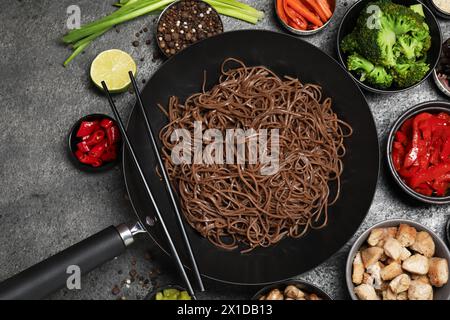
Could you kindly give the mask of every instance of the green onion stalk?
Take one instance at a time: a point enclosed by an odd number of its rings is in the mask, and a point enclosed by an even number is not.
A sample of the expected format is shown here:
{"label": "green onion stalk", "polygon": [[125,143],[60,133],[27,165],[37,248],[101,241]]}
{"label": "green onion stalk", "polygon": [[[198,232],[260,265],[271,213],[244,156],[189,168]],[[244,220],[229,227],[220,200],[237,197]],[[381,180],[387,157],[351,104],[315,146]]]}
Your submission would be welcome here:
{"label": "green onion stalk", "polygon": [[[88,47],[91,42],[111,29],[112,27],[146,14],[154,14],[159,12],[169,5],[176,1],[174,0],[120,0],[114,5],[119,8],[112,13],[102,18],[90,23],[83,25],[81,28],[72,30],[65,35],[62,39],[64,43],[71,46],[73,50],[72,54],[64,62],[65,67],[80,53]],[[235,0],[203,0],[210,5],[220,14],[228,16],[254,24],[264,17],[264,13],[248,5]]]}

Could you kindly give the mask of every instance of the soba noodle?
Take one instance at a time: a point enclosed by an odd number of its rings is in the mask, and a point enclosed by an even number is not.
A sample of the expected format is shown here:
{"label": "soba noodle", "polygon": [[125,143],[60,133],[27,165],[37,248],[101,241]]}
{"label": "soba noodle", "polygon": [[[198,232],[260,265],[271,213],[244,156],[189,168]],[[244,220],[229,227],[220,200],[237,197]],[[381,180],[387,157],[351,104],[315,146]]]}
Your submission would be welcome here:
{"label": "soba noodle", "polygon": [[[310,229],[318,229],[327,225],[328,207],[337,201],[340,191],[340,177],[343,170],[342,158],[345,154],[344,139],[352,134],[352,128],[333,113],[331,97],[323,97],[321,86],[313,84],[303,84],[298,79],[289,77],[280,78],[264,66],[248,67],[238,60],[230,58],[223,62],[219,83],[208,92],[203,85],[203,92],[190,95],[182,105],[177,97],[170,97],[167,114],[170,122],[159,132],[163,147],[163,158],[174,187],[178,192],[185,218],[191,226],[217,246],[226,249],[236,249],[241,242],[245,246],[243,253],[258,247],[268,247],[287,237],[299,238]],[[253,164],[174,164],[170,155],[176,143],[171,141],[171,136],[175,129],[186,129],[193,134],[193,121],[202,121],[202,132],[210,128],[220,129],[225,136],[225,130],[230,128],[279,129],[279,171],[271,175],[261,175],[261,163]],[[335,185],[336,192],[329,191],[331,184]],[[238,66],[226,69],[232,63]]]}

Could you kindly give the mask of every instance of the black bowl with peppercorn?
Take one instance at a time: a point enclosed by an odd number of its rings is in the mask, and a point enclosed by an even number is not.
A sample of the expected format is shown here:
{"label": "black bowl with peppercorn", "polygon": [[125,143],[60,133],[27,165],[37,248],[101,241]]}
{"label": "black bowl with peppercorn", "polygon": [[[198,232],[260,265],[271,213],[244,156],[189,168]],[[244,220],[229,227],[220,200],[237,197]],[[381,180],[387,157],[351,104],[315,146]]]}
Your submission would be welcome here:
{"label": "black bowl with peppercorn", "polygon": [[69,156],[74,165],[81,170],[88,172],[102,172],[112,168],[118,163],[121,144],[120,132],[115,120],[108,116],[103,114],[90,114],[79,119],[72,127],[69,132],[68,138]]}
{"label": "black bowl with peppercorn", "polygon": [[215,9],[205,2],[198,0],[181,0],[169,5],[160,15],[157,23],[156,34],[156,38],[158,46],[161,51],[166,57],[170,57],[192,44],[215,35],[223,32],[223,25],[220,16]]}

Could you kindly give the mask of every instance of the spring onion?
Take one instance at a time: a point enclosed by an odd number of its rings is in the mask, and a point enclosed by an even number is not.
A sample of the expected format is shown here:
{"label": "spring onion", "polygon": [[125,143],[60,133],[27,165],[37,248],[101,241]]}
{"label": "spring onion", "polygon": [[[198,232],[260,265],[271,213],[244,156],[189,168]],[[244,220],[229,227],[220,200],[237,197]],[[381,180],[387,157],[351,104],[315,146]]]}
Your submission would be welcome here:
{"label": "spring onion", "polygon": [[[64,63],[65,66],[87,47],[91,42],[105,33],[115,26],[124,22],[132,20],[140,16],[148,14],[156,14],[176,0],[120,0],[114,5],[119,8],[112,13],[96,21],[83,25],[81,28],[72,30],[65,35],[62,40],[66,44],[70,45],[74,51]],[[264,17],[264,13],[248,5],[235,0],[204,0],[221,14],[245,21],[254,24]]]}

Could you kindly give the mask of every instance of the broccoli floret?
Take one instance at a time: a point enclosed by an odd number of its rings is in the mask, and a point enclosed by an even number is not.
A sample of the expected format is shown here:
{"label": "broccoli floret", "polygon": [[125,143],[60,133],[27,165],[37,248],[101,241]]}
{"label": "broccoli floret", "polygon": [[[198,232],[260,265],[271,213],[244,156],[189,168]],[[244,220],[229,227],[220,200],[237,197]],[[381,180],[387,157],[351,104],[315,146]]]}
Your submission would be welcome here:
{"label": "broccoli floret", "polygon": [[374,68],[375,66],[369,61],[358,54],[354,53],[356,54],[349,55],[347,61],[347,66],[348,70],[353,71],[360,75],[360,80],[363,81],[366,79],[366,75],[370,73]]}
{"label": "broccoli floret", "polygon": [[341,49],[344,53],[348,53],[350,54],[358,51],[358,46],[357,34],[356,32],[352,32],[346,36],[341,40]]}
{"label": "broccoli floret", "polygon": [[388,25],[396,35],[400,35],[422,29],[425,21],[424,17],[415,12],[411,9],[402,5],[396,4],[389,1],[382,1],[379,3],[377,3],[383,13],[384,18],[386,25]]}
{"label": "broccoli floret", "polygon": [[393,80],[393,77],[389,74],[388,73],[384,67],[380,66],[375,66],[372,71],[368,74],[366,76],[367,82],[381,89],[389,88],[392,84]]}
{"label": "broccoli floret", "polygon": [[398,64],[394,67],[392,71],[393,77],[393,81],[396,86],[400,88],[404,88],[412,85],[422,80],[430,68],[428,64],[424,62],[413,62],[409,63]]}
{"label": "broccoli floret", "polygon": [[[373,11],[364,10],[358,20],[357,27],[359,33],[358,42],[361,54],[376,64],[391,67],[395,66],[397,57],[401,54],[406,55],[407,59],[412,59],[421,56],[428,51],[431,45],[431,39],[428,28],[423,17],[409,8],[384,0],[375,2],[368,5],[370,6],[378,6],[381,10],[378,14],[378,22],[376,26],[370,25],[369,21],[373,20]],[[411,37],[405,37],[406,34]]]}
{"label": "broccoli floret", "polygon": [[353,54],[348,57],[347,64],[349,70],[355,72],[360,75],[360,80],[365,81],[374,86],[380,88],[387,88],[391,86],[393,80],[392,76],[388,74],[385,68],[381,66],[376,66],[366,59],[361,56],[357,54]]}
{"label": "broccoli floret", "polygon": [[424,23],[423,28],[416,30],[411,33],[415,40],[419,42],[421,44],[421,48],[422,48],[419,55],[415,55],[419,57],[425,55],[431,47],[431,37],[430,35],[428,26]]}
{"label": "broccoli floret", "polygon": [[420,15],[423,17],[425,17],[425,14],[424,13],[422,4],[418,4],[414,5],[411,5],[410,8],[411,10]]}
{"label": "broccoli floret", "polygon": [[378,65],[389,66],[394,66],[396,63],[396,58],[394,52],[394,46],[396,41],[396,37],[394,32],[388,28],[383,27],[383,25],[378,29],[375,28],[371,29],[367,28],[362,28],[359,33],[358,41],[361,54],[369,60]]}
{"label": "broccoli floret", "polygon": [[[379,1],[377,2],[369,3],[367,7],[362,12],[357,21],[357,26],[355,32],[357,32],[358,47],[361,55],[377,65],[390,66],[394,66],[396,62],[393,46],[394,47],[396,40],[396,36],[392,26],[393,22],[388,14],[387,16],[383,10],[383,6],[388,6],[392,4],[388,1]],[[376,12],[368,9],[374,8],[374,6],[378,7],[381,11]]]}
{"label": "broccoli floret", "polygon": [[421,56],[422,54],[423,47],[423,43],[419,41],[415,38],[414,37],[407,34],[406,34],[399,36],[396,44],[396,48],[394,50],[399,53],[398,55],[402,54],[404,55],[406,59],[411,60]]}

